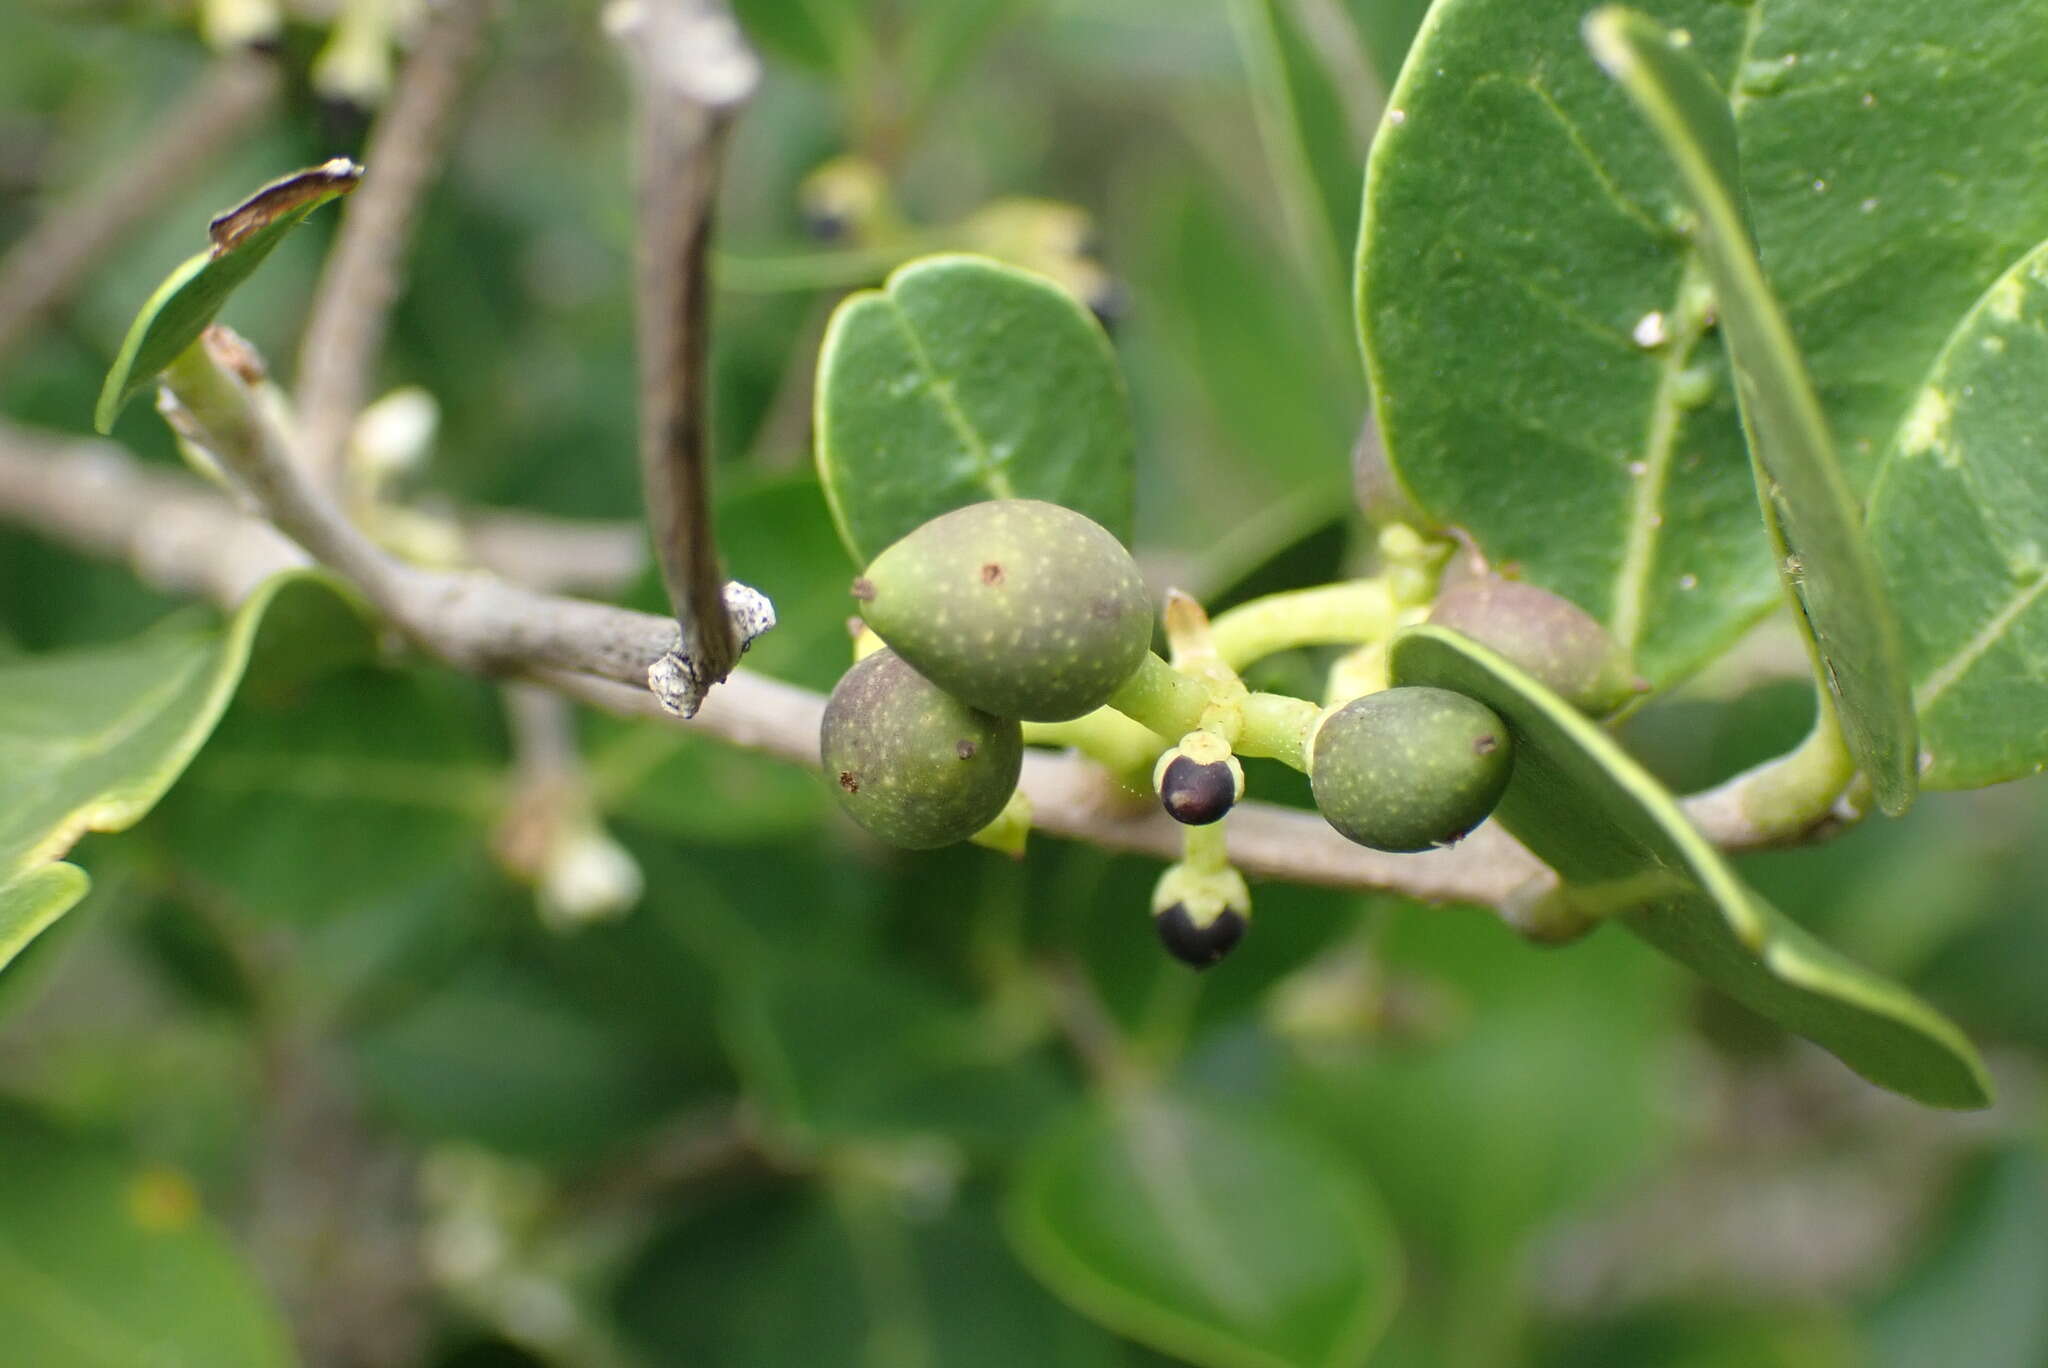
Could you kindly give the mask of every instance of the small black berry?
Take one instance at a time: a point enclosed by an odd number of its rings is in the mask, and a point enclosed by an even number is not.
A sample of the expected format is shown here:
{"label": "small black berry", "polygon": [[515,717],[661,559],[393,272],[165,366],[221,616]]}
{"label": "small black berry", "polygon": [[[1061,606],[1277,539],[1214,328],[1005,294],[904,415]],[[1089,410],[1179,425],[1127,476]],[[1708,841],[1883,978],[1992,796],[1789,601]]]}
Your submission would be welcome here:
{"label": "small black berry", "polygon": [[1169,761],[1161,777],[1159,791],[1163,807],[1176,821],[1189,825],[1204,825],[1216,822],[1228,813],[1238,798],[1241,773],[1233,768],[1228,759],[1204,764],[1185,754],[1177,754]]}
{"label": "small black berry", "polygon": [[1241,940],[1247,927],[1247,918],[1236,908],[1225,906],[1205,924],[1198,924],[1184,903],[1175,902],[1155,915],[1155,926],[1162,944],[1176,958],[1197,969],[1208,969],[1228,955]]}

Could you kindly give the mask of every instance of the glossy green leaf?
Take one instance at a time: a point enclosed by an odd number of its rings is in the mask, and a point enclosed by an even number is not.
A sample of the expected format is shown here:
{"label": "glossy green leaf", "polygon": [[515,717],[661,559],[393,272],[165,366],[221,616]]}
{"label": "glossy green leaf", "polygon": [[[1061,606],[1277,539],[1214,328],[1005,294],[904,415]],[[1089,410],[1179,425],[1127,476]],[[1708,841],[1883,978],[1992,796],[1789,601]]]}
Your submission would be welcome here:
{"label": "glossy green leaf", "polygon": [[[0,967],[86,891],[85,875],[69,866],[49,866],[86,832],[124,830],[152,808],[210,735],[244,673],[266,615],[291,600],[283,619],[307,611],[332,624],[338,600],[331,580],[298,573],[274,577],[251,594],[224,628],[182,615],[138,637],[116,645],[10,659],[0,667]],[[358,620],[355,639],[366,645]]]}
{"label": "glossy green leaf", "polygon": [[1635,934],[1752,1009],[1824,1047],[1872,1082],[1934,1106],[1977,1107],[1989,1102],[1989,1083],[1974,1048],[1955,1026],[1916,997],[1829,949],[1747,889],[1682,814],[1667,793],[1597,727],[1500,657],[1453,632],[1424,626],[1402,633],[1389,652],[1394,682],[1445,687],[1485,702],[1507,721],[1514,739],[1514,772],[1495,815],[1505,828],[1590,900],[1615,900],[1608,912]]}
{"label": "glossy green leaf", "polygon": [[1872,537],[1900,612],[1927,765],[1922,781],[1939,789],[1986,785],[2038,772],[2048,765],[2048,730],[2039,709],[2041,675],[2048,656],[2048,435],[2040,399],[2048,382],[2048,244],[2022,258],[1977,302],[1944,348],[1887,453],[1869,501]]}
{"label": "glossy green leaf", "polygon": [[1692,236],[1714,298],[1732,369],[1767,527],[1778,550],[1780,570],[1817,652],[1824,686],[1834,698],[1845,742],[1884,811],[1896,816],[1910,806],[1915,790],[1918,745],[1897,623],[1873,553],[1864,536],[1862,514],[1837,462],[1832,438],[1785,318],[1756,257],[1743,205],[1735,128],[1726,99],[1687,49],[1654,23],[1633,11],[1607,7],[1588,18],[1587,44],[1656,130],[1691,199],[1696,215]]}
{"label": "glossy green leaf", "polygon": [[1126,1336],[1205,1368],[1345,1368],[1360,1362],[1383,1331],[1401,1292],[1401,1260],[1388,1219],[1360,1174],[1275,1119],[1191,1097],[1144,1093],[1104,1101],[1042,1139],[1021,1165],[1008,1207],[1010,1237],[1025,1263],[1064,1300]]}
{"label": "glossy green leaf", "polygon": [[216,220],[216,226],[245,215],[246,230],[225,239],[216,235],[216,245],[182,262],[152,294],[136,316],[104,381],[95,411],[95,428],[108,433],[123,407],[199,336],[236,289],[246,281],[283,238],[321,204],[353,190],[362,169],[339,160],[274,182],[233,212]]}
{"label": "glossy green leaf", "polygon": [[818,469],[843,541],[860,564],[932,517],[960,506],[993,498],[1024,497],[1065,504],[1128,539],[1132,509],[1134,438],[1123,381],[1100,325],[1071,296],[1049,281],[988,259],[941,255],[913,262],[894,273],[883,290],[856,293],[840,305],[829,326],[818,363],[816,431]]}
{"label": "glossy green leaf", "polygon": [[285,1326],[222,1234],[200,1210],[192,1181],[177,1170],[142,1163],[55,1129],[19,1108],[0,1109],[0,1317],[8,1363],[64,1368],[278,1368],[294,1362]]}
{"label": "glossy green leaf", "polygon": [[[1370,158],[1360,261],[1360,321],[1390,458],[1411,496],[1434,517],[1467,527],[1490,555],[1589,608],[1632,647],[1643,675],[1662,684],[1695,669],[1781,600],[1771,547],[1761,529],[1728,365],[1705,323],[1705,271],[1679,227],[1690,215],[1669,161],[1638,115],[1585,52],[1578,29],[1587,5],[1566,0],[1441,0],[1417,40]],[[1844,6],[1833,0],[1670,0],[1648,7],[1660,22],[1691,34],[1691,53],[1732,97],[1746,197],[1764,261],[1806,361],[1852,488],[1860,493],[1955,320],[2010,262],[2048,234],[2048,106],[2038,98],[2048,33],[2034,9],[1991,0]]]}

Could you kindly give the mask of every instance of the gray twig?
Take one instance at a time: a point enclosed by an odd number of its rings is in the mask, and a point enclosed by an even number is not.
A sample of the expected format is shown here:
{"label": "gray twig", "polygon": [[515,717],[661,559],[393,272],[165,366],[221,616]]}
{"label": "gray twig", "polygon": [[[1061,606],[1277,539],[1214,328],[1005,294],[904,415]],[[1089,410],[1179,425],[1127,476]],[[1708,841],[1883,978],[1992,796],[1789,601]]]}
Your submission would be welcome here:
{"label": "gray twig", "polygon": [[[524,675],[584,701],[625,715],[661,718],[697,733],[809,767],[816,765],[821,695],[738,669],[692,721],[678,724],[644,689],[644,670],[675,643],[675,623],[660,617],[527,591],[485,575],[420,570],[391,562],[336,515],[325,514],[300,465],[280,453],[256,452],[255,458],[276,469],[251,485],[286,495],[264,511],[336,569],[373,557],[385,563],[358,582],[380,609],[427,650],[467,670]],[[196,481],[144,469],[110,442],[66,442],[0,426],[0,520],[35,528],[72,548],[135,564],[152,582],[233,603],[265,575],[306,562],[298,548]],[[1312,814],[1245,802],[1231,816],[1230,855],[1249,874],[1336,887],[1394,890],[1430,900],[1495,904],[1538,867],[1513,841],[1487,827],[1452,850],[1413,856],[1386,856],[1345,842]],[[1023,781],[1038,829],[1119,850],[1177,859],[1183,830],[1153,804],[1134,805],[1096,766],[1076,755],[1029,754]]]}
{"label": "gray twig", "polygon": [[[320,498],[288,456],[258,453],[278,474],[254,482],[260,488],[299,485],[266,512],[321,560],[350,574],[369,557],[381,563],[358,582],[380,609],[427,650],[468,671],[523,675],[608,711],[675,721],[644,691],[644,670],[675,644],[675,623],[660,617],[533,592],[486,575],[421,570],[394,563],[337,517],[317,511]],[[0,520],[28,527],[87,553],[128,561],[155,583],[232,603],[268,573],[306,562],[294,546],[196,481],[144,469],[111,443],[52,440],[0,425]],[[1385,855],[1345,842],[1313,814],[1249,801],[1232,811],[1229,856],[1246,874],[1321,886],[1397,892],[1423,900],[1499,907],[1543,867],[1491,824],[1450,849],[1415,855]],[[1184,830],[1152,804],[1133,804],[1095,765],[1076,755],[1031,752],[1021,781],[1038,830],[1117,850],[1177,859]],[[823,698],[815,693],[738,669],[687,727],[690,731],[805,766],[815,766]],[[1768,767],[1686,801],[1684,808],[1710,840],[1727,849],[1773,842],[1744,815],[1743,794],[1769,778]]]}
{"label": "gray twig", "polygon": [[666,708],[688,718],[709,688],[726,678],[750,637],[773,623],[772,609],[758,593],[722,583],[708,491],[709,291],[708,260],[724,146],[732,121],[759,83],[760,66],[722,0],[618,0],[607,13],[607,23],[629,57],[639,91],[636,286],[638,309],[640,456],[651,533],[679,629],[680,648],[651,674],[648,682]]}
{"label": "gray twig", "polygon": [[350,431],[368,397],[420,203],[443,161],[456,104],[491,10],[489,0],[444,0],[398,77],[389,109],[378,121],[364,156],[366,171],[361,188],[351,196],[333,249],[326,261],[300,342],[295,389],[300,453],[325,485],[337,486]]}
{"label": "gray twig", "polygon": [[74,200],[57,205],[0,259],[0,357],[4,357],[77,288],[88,272],[136,226],[190,186],[192,175],[254,124],[272,102],[279,84],[274,63],[260,55],[244,52],[219,58],[174,108],[167,112],[149,141]]}

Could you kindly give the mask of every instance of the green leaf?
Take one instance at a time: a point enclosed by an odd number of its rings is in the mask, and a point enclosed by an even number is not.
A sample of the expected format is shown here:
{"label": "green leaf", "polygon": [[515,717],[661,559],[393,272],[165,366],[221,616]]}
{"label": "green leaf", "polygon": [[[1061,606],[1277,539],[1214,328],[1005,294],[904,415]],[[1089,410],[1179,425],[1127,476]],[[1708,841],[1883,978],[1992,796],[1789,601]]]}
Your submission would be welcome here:
{"label": "green leaf", "polygon": [[176,1170],[145,1164],[56,1130],[19,1108],[0,1109],[0,1318],[9,1362],[63,1368],[279,1368],[294,1361],[285,1327],[221,1234],[200,1211],[191,1181]]}
{"label": "green leaf", "polygon": [[869,5],[838,0],[735,0],[734,11],[750,39],[766,52],[785,61],[815,70],[836,73],[843,79],[854,80],[874,57]]}
{"label": "green leaf", "polygon": [[8,882],[0,883],[0,967],[11,961],[33,940],[84,897],[90,886],[90,878],[77,866],[58,861],[32,869]]}
{"label": "green leaf", "polygon": [[[1435,518],[1468,528],[1491,556],[1587,607],[1635,651],[1639,672],[1661,684],[1695,669],[1780,600],[1772,548],[1760,528],[1730,372],[1700,312],[1705,276],[1679,226],[1688,214],[1669,160],[1621,92],[1585,54],[1578,30],[1584,0],[1441,0],[1417,41],[1370,159],[1360,262],[1360,321],[1391,461],[1410,495]],[[1806,360],[1852,488],[1861,492],[1954,322],[2009,263],[2048,234],[2048,102],[2039,97],[2048,33],[2034,8],[1991,0],[1844,6],[1833,0],[1662,0],[1655,17],[1692,35],[1691,51],[1732,96],[1747,198],[1763,258]]]}
{"label": "green leaf", "polygon": [[1065,291],[1038,276],[985,259],[951,255],[920,259],[894,272],[883,290],[858,292],[838,306],[818,359],[817,465],[843,541],[860,564],[929,519],[959,506],[994,498],[1033,497],[1075,508],[1127,540],[1132,510],[1135,441],[1123,382],[1101,326]]}
{"label": "green leaf", "polygon": [[664,1073],[603,1015],[583,1011],[536,974],[482,961],[356,1041],[363,1077],[371,1095],[415,1133],[434,1139],[462,1138],[503,1152],[540,1159],[593,1153],[651,1123],[676,1099],[663,1087]]}
{"label": "green leaf", "polygon": [[1400,1294],[1401,1262],[1389,1221],[1364,1180],[1302,1135],[1256,1112],[1187,1097],[1146,1093],[1104,1101],[1041,1140],[1021,1166],[1007,1211],[1011,1239],[1025,1263],[1064,1300],[1126,1336],[1206,1368],[1338,1368],[1360,1362],[1383,1331]]}
{"label": "green leaf", "polygon": [[941,1133],[982,1153],[1001,1153],[1034,1130],[1066,1096],[1042,1054],[1001,1037],[888,965],[839,956],[769,955],[751,972],[729,975],[719,1020],[731,1057],[754,1103],[785,1143],[808,1147],[835,1140]]}
{"label": "green leaf", "polygon": [[1429,7],[1429,0],[1345,0],[1345,5],[1383,88],[1390,87],[1398,76],[1405,56]]}
{"label": "green leaf", "polygon": [[1832,438],[1785,318],[1756,257],[1743,206],[1735,128],[1726,99],[1683,45],[1652,22],[1630,11],[1608,7],[1588,17],[1585,37],[1597,59],[1632,97],[1662,140],[1698,215],[1693,237],[1713,292],[1747,434],[1765,521],[1778,550],[1780,570],[1817,652],[1824,686],[1835,700],[1845,743],[1887,814],[1901,814],[1914,799],[1918,743],[1897,625],[1874,555],[1863,535],[1862,516],[1836,459]]}
{"label": "green leaf", "polygon": [[[1340,303],[1308,287],[1298,273],[1272,267],[1285,242],[1263,225],[1247,222],[1237,202],[1213,182],[1164,175],[1142,198],[1151,206],[1141,233],[1148,250],[1130,264],[1134,292],[1146,305],[1130,322],[1132,373],[1150,372],[1142,425],[1172,461],[1148,464],[1140,503],[1157,515],[1147,522],[1147,541],[1180,548],[1194,559],[1194,582],[1185,586],[1207,603],[1216,591],[1315,526],[1347,515],[1354,504],[1347,460],[1366,394],[1353,343],[1341,334]],[[1317,318],[1331,318],[1339,330],[1314,326]]]}
{"label": "green leaf", "polygon": [[[1531,954],[1527,943],[1486,913],[1409,905],[1379,913],[1370,955],[1390,990],[1428,1004],[1412,1027],[1360,1047],[1355,1038],[1309,1039],[1290,1052],[1286,1097],[1374,1175],[1410,1249],[1437,1275],[1414,1295],[1443,1305],[1464,1347],[1490,1346],[1491,1353],[1442,1354],[1443,1362],[1507,1360],[1531,1306],[1522,1249],[1558,1219],[1631,1187],[1669,1149],[1682,1085],[1670,1067],[1673,1038],[1685,1008],[1670,990],[1677,970],[1619,937],[1595,937],[1568,953]],[[1489,1290],[1496,1298],[1483,1314],[1476,1302]]]}
{"label": "green leaf", "polygon": [[2048,384],[2048,243],[2018,261],[1968,312],[1926,376],[1925,385],[1889,448],[1870,497],[1872,538],[1901,614],[1907,661],[1928,759],[1923,781],[1936,789],[1978,787],[2038,772],[2048,763],[2048,733],[2038,710],[2040,663],[2048,657],[2048,490],[2048,431],[2042,427],[2041,395]]}
{"label": "green leaf", "polygon": [[256,917],[313,924],[418,887],[487,845],[492,825],[502,819],[512,785],[496,734],[501,708],[489,688],[438,670],[397,671],[364,664],[275,695],[273,678],[260,674],[230,709],[153,824],[179,865]]}
{"label": "green leaf", "polygon": [[215,246],[186,260],[163,281],[137,314],[105,379],[95,410],[95,428],[108,433],[125,404],[143,389],[213,321],[231,293],[246,281],[281,240],[318,206],[353,189],[363,170],[342,158],[270,183],[235,209],[216,218],[211,228]]}
{"label": "green leaf", "polygon": [[1286,0],[1231,0],[1231,14],[1250,79],[1251,96],[1267,161],[1277,182],[1282,209],[1309,265],[1309,278],[1332,304],[1342,291],[1344,245],[1356,240],[1364,139],[1352,131],[1353,110],[1345,101],[1357,93],[1343,80],[1364,71],[1365,59],[1339,15],[1327,47],[1302,29],[1297,10]]}
{"label": "green leaf", "polygon": [[1989,1104],[1989,1083],[1974,1049],[1955,1026],[1916,997],[1830,950],[1748,890],[1685,818],[1665,791],[1597,727],[1500,657],[1453,632],[1423,626],[1398,636],[1389,652],[1393,682],[1446,687],[1486,703],[1506,720],[1514,739],[1514,772],[1495,815],[1505,828],[1590,900],[1614,900],[1610,912],[1636,935],[1686,965],[1743,1004],[1827,1049],[1871,1082],[1932,1105],[1963,1108]]}
{"label": "green leaf", "polygon": [[1014,19],[1023,6],[1023,0],[923,0],[903,23],[899,61],[913,95],[912,108],[922,114],[972,66],[990,40]]}
{"label": "green leaf", "polygon": [[975,1368],[1104,1368],[1125,1363],[1114,1339],[1056,1302],[1023,1271],[1000,1240],[983,1194],[969,1190],[934,1213],[887,1190],[865,1191],[842,1181],[834,1203],[815,1186],[750,1191],[731,1183],[707,1193],[642,1253],[620,1281],[618,1322],[648,1363],[656,1365],[802,1368],[841,1363],[971,1365]]}
{"label": "green leaf", "polygon": [[[151,809],[210,735],[244,674],[261,627],[282,598],[293,604],[281,619],[312,611],[332,623],[338,590],[332,581],[311,573],[276,575],[253,592],[224,627],[206,627],[183,614],[130,641],[115,645],[11,659],[0,665],[0,967],[85,892],[87,878],[73,867],[50,865],[87,831],[123,831]],[[358,645],[368,640],[356,619]]]}

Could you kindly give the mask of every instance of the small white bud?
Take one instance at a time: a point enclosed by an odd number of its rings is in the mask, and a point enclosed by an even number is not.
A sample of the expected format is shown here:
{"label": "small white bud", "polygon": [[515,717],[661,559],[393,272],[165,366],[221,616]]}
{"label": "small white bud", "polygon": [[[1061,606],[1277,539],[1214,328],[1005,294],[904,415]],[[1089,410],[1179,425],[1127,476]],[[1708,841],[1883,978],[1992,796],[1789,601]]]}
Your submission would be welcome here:
{"label": "small white bud", "polygon": [[614,919],[629,911],[644,893],[644,877],[634,858],[596,822],[568,824],[556,840],[543,865],[537,885],[537,897],[543,922],[557,931],[573,931],[591,923]]}
{"label": "small white bud", "polygon": [[351,454],[366,475],[385,477],[413,470],[423,462],[436,436],[440,416],[437,402],[429,392],[415,385],[392,391],[365,408],[355,423],[351,438]]}

